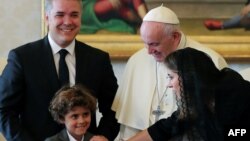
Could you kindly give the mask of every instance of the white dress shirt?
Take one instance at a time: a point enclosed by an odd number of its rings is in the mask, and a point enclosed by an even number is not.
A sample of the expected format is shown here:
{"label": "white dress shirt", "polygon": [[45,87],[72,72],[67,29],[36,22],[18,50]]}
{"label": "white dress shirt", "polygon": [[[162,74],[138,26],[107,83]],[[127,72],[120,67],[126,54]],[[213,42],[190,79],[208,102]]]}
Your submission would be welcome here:
{"label": "white dress shirt", "polygon": [[69,80],[70,86],[74,85],[75,83],[75,78],[76,72],[75,67],[76,63],[75,54],[75,41],[74,39],[70,45],[65,48],[62,48],[57,44],[55,42],[51,37],[49,33],[48,36],[49,42],[51,46],[54,59],[55,66],[57,71],[57,75],[58,74],[59,68],[59,62],[60,56],[59,52],[61,49],[65,49],[69,52],[68,53],[65,58],[65,60],[69,70]]}

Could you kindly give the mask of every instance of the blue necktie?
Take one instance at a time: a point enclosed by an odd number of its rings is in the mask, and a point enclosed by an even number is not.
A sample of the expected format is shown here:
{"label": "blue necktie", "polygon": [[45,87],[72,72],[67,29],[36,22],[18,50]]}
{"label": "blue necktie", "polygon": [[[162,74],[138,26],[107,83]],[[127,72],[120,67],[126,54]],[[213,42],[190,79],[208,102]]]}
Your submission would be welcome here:
{"label": "blue necktie", "polygon": [[59,65],[59,78],[60,84],[61,86],[65,85],[69,83],[69,71],[66,63],[65,58],[68,53],[68,51],[64,49],[61,49],[59,52],[60,56]]}

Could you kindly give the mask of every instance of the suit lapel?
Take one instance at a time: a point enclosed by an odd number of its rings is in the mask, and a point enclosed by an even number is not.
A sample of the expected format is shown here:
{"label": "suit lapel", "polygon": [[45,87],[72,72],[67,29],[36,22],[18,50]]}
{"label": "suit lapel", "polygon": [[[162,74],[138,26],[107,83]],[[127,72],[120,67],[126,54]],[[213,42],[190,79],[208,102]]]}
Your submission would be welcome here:
{"label": "suit lapel", "polygon": [[82,82],[80,83],[85,83],[84,75],[85,76],[87,75],[88,67],[87,67],[89,62],[88,59],[88,54],[87,47],[83,46],[82,47],[78,41],[76,41],[75,51],[76,61],[76,75],[75,82],[76,84]]}
{"label": "suit lapel", "polygon": [[49,85],[46,85],[53,88],[51,89],[57,91],[59,87],[60,87],[58,78],[54,61],[54,57],[53,56],[51,47],[48,40],[48,37],[46,36],[43,41],[43,43],[41,47],[41,56],[38,58],[40,59],[39,62],[41,64],[41,68],[44,72],[43,71],[44,76],[43,76],[46,80]]}
{"label": "suit lapel", "polygon": [[[58,137],[59,141],[68,141],[69,139],[67,132],[67,131],[68,130],[64,129],[61,131],[60,132],[58,135]],[[94,135],[88,132],[86,132],[84,136],[84,141],[89,141],[93,136]]]}
{"label": "suit lapel", "polygon": [[69,139],[66,129],[64,129],[59,133],[58,137],[60,140],[61,141],[68,141]]}

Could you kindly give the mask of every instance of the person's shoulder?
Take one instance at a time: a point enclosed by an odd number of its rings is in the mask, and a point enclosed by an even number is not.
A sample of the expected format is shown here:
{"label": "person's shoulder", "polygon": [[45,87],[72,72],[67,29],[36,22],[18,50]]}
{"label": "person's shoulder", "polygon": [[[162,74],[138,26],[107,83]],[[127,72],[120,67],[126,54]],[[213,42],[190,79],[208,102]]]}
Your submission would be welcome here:
{"label": "person's shoulder", "polygon": [[242,77],[246,80],[250,82],[250,67],[246,68],[242,70],[239,71],[239,75],[240,73]]}
{"label": "person's shoulder", "polygon": [[35,41],[29,42],[25,44],[19,46],[15,48],[10,50],[9,54],[13,54],[13,53],[19,56],[20,58],[20,56],[25,57],[37,56],[41,52],[42,48],[44,48],[45,45],[46,47],[46,39],[44,38],[42,39],[40,39]]}
{"label": "person's shoulder", "polygon": [[91,138],[95,135],[89,132],[86,132],[84,136],[84,141],[87,141],[91,139]]}
{"label": "person's shoulder", "polygon": [[[187,46],[191,47],[192,48],[196,49],[203,52],[207,54],[211,57],[212,57],[213,60],[216,60],[220,58],[221,59],[225,61],[224,58],[218,53],[214,50],[194,40],[190,38],[189,37]],[[225,63],[227,62],[223,62]]]}
{"label": "person's shoulder", "polygon": [[129,58],[128,62],[137,62],[138,61],[139,62],[144,61],[148,59],[153,59],[151,58],[153,57],[148,54],[146,49],[144,48],[141,49],[136,52],[131,56]]}
{"label": "person's shoulder", "polygon": [[93,47],[85,43],[81,42],[77,40],[76,41],[76,45],[78,48],[79,49],[85,51],[89,52],[87,53],[99,54],[101,54],[99,55],[104,54],[102,55],[107,54],[109,53],[107,52],[95,47]]}
{"label": "person's shoulder", "polygon": [[230,68],[226,67],[227,68],[223,68],[221,71],[222,76],[227,77],[234,78],[238,78],[243,79],[243,77],[236,71]]}
{"label": "person's shoulder", "polygon": [[187,45],[185,46],[193,48],[206,53],[209,54],[210,53],[218,55],[217,54],[215,51],[201,43],[197,41],[190,38],[187,38]]}
{"label": "person's shoulder", "polygon": [[41,39],[34,41],[29,42],[19,46],[13,49],[14,50],[20,51],[25,50],[30,50],[35,48],[39,46],[44,43],[44,39],[45,41],[44,37],[43,39]]}
{"label": "person's shoulder", "polygon": [[236,71],[230,68],[225,68],[221,70],[220,84],[223,85],[229,89],[232,85],[232,88],[237,87],[241,86],[239,87],[247,86],[250,91],[250,82],[246,80]]}
{"label": "person's shoulder", "polygon": [[148,54],[147,51],[148,50],[144,48],[142,49],[141,49],[134,54],[130,57],[126,64],[126,69],[135,70],[144,69],[148,69],[153,68],[151,67],[155,64],[155,60],[153,56]]}
{"label": "person's shoulder", "polygon": [[58,141],[58,135],[56,133],[56,135],[46,138],[45,141]]}
{"label": "person's shoulder", "polygon": [[186,39],[187,44],[186,42],[187,45],[192,45],[197,47],[201,47],[199,46],[204,47],[206,46],[201,43],[197,41],[192,38],[186,36],[187,41]]}
{"label": "person's shoulder", "polygon": [[62,141],[68,139],[69,139],[67,133],[66,129],[62,129],[61,131],[54,135],[45,139],[45,141]]}
{"label": "person's shoulder", "polygon": [[204,45],[197,41],[190,38],[187,38],[187,43],[188,41],[187,46],[188,46],[195,49],[199,50],[206,53],[213,53],[217,54],[214,50]]}

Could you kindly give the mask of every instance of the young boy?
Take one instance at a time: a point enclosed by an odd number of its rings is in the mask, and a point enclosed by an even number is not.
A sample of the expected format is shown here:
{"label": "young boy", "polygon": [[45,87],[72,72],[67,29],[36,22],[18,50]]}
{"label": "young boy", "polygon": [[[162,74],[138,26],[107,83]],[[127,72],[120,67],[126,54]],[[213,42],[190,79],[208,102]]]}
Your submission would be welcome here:
{"label": "young boy", "polygon": [[95,99],[86,88],[78,85],[76,85],[71,87],[67,86],[64,87],[58,91],[52,100],[50,104],[49,111],[50,111],[52,116],[56,122],[60,123],[65,125],[66,129],[64,129],[55,135],[46,139],[45,141],[89,141],[93,134],[87,132],[88,127],[89,128],[91,120],[91,114],[96,111],[96,101]]}

